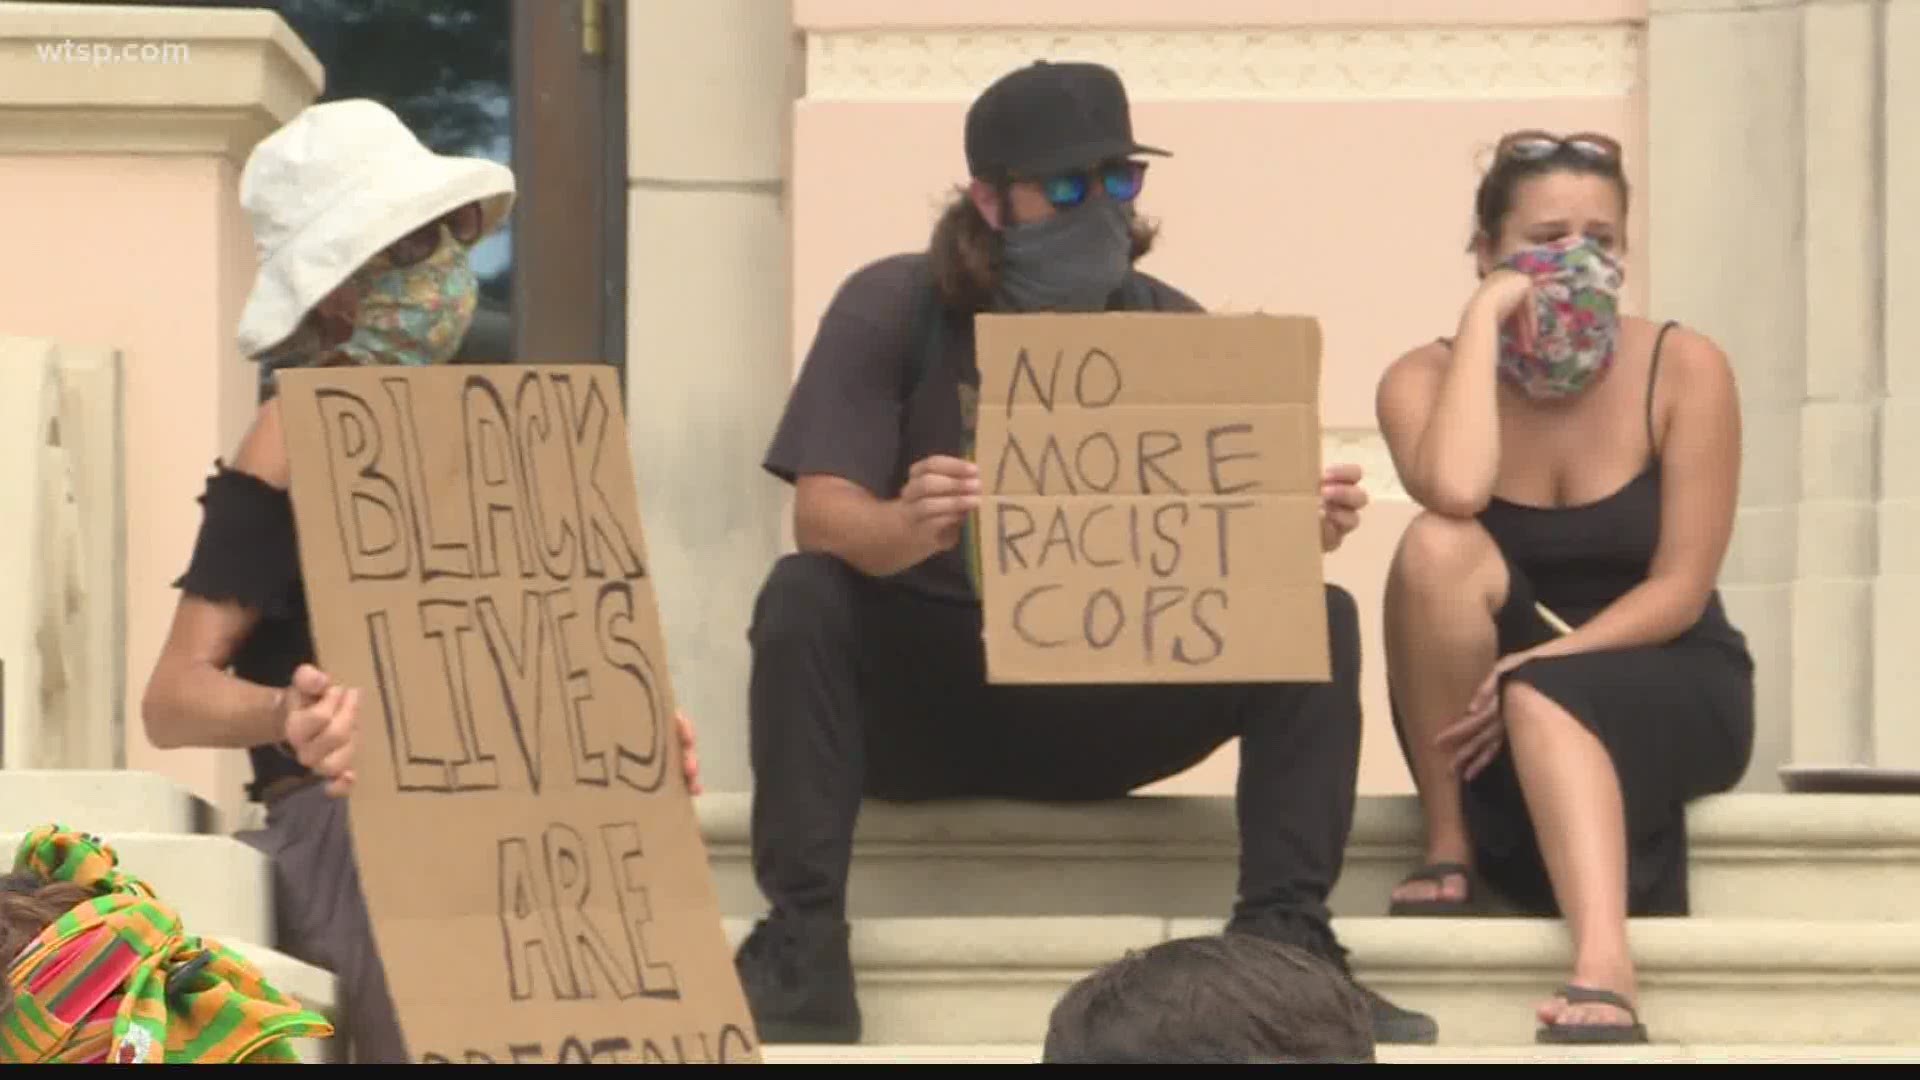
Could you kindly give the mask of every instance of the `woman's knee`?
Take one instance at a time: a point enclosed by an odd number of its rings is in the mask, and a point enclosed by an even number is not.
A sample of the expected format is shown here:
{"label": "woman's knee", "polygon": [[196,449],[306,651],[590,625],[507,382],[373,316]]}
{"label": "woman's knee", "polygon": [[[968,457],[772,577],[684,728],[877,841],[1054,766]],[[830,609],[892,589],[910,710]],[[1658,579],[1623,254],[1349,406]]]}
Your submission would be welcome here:
{"label": "woman's knee", "polygon": [[1505,598],[1507,580],[1504,560],[1490,534],[1478,522],[1447,517],[1424,511],[1411,522],[1403,534],[1392,563],[1390,575],[1396,586],[1422,592],[1438,592],[1472,588],[1483,593],[1496,605]]}
{"label": "woman's knee", "polygon": [[786,555],[777,561],[758,594],[748,637],[755,643],[797,636],[809,637],[850,631],[857,571],[832,555],[807,552]]}

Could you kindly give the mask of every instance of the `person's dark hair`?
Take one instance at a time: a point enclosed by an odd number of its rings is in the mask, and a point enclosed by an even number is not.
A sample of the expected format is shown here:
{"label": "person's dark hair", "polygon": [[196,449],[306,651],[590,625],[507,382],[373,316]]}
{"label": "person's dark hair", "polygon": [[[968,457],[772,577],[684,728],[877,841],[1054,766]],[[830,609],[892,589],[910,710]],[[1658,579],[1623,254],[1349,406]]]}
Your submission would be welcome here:
{"label": "person's dark hair", "polygon": [[1483,242],[1497,245],[1506,217],[1512,209],[1519,186],[1532,178],[1563,172],[1601,177],[1613,183],[1619,194],[1623,217],[1629,208],[1630,186],[1626,177],[1619,144],[1609,137],[1595,135],[1553,136],[1543,132],[1528,131],[1509,133],[1500,140],[1488,171],[1482,177],[1475,196],[1475,232],[1469,251]]}
{"label": "person's dark hair", "polygon": [[12,990],[4,973],[24,949],[49,925],[70,910],[91,898],[94,894],[86,887],[64,882],[48,882],[31,873],[10,873],[0,877],[0,1014],[7,1012],[12,1006]]}
{"label": "person's dark hair", "polygon": [[1135,952],[1092,973],[1067,990],[1052,1012],[1043,1052],[1043,1063],[1121,1064],[1132,1063],[1367,1063],[1376,1060],[1369,1008],[1353,984],[1329,964],[1300,949],[1255,935],[1233,933],[1180,939]]}
{"label": "person's dark hair", "polygon": [[[951,310],[972,313],[986,309],[998,287],[1003,239],[978,210],[965,186],[957,187],[933,228],[928,253],[933,279],[944,305]],[[1136,262],[1150,251],[1158,233],[1157,225],[1135,215],[1132,225],[1132,259]]]}

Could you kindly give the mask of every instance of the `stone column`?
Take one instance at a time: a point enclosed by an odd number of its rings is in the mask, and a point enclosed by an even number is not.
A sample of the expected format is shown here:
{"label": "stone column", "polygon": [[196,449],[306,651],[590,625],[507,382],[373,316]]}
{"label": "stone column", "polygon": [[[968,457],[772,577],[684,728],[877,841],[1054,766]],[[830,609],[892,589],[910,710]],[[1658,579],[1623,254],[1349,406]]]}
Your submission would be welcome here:
{"label": "stone column", "polygon": [[1920,516],[1920,270],[1914,262],[1920,259],[1920,5],[1908,0],[1889,0],[1880,11],[1884,35],[1879,65],[1883,106],[1878,134],[1884,155],[1882,284],[1884,292],[1873,297],[1883,321],[1885,399],[1882,407],[1878,469],[1878,574],[1875,585],[1874,698],[1871,730],[1875,764],[1911,768],[1920,766],[1920,723],[1916,723],[1916,708],[1920,706],[1920,659],[1914,652],[1920,641]]}
{"label": "stone column", "polygon": [[1900,458],[1896,338],[1903,332],[1920,345],[1920,324],[1901,307],[1894,267],[1902,216],[1918,222],[1896,189],[1901,154],[1912,157],[1909,199],[1920,196],[1920,141],[1904,134],[1895,99],[1902,92],[1914,99],[1905,126],[1920,120],[1919,79],[1898,73],[1894,27],[1910,26],[1912,62],[1920,62],[1920,20],[1912,3],[1865,1],[1731,6],[1708,0],[1654,0],[1650,23],[1653,308],[1713,335],[1730,352],[1741,386],[1745,431],[1740,519],[1723,579],[1731,610],[1752,639],[1759,670],[1760,735],[1747,787],[1774,788],[1780,764],[1894,764],[1920,755],[1908,716],[1920,693],[1920,669],[1901,650],[1920,630],[1920,567],[1893,516],[1920,487],[1920,450]]}
{"label": "stone column", "polygon": [[709,790],[744,790],[748,784],[746,743],[747,625],[759,584],[781,550],[785,494],[758,467],[790,381],[785,153],[794,56],[787,3],[770,0],[703,0],[699,3],[629,4],[629,296],[628,405],[639,495],[675,691],[699,730],[703,778]]}
{"label": "stone column", "polygon": [[1794,677],[1794,599],[1801,491],[1801,415],[1808,385],[1804,345],[1808,326],[1802,220],[1805,206],[1804,107],[1800,82],[1803,11],[1795,4],[1747,10],[1707,0],[1652,0],[1648,28],[1649,132],[1650,316],[1679,320],[1715,339],[1731,358],[1739,382],[1745,433],[1739,517],[1721,582],[1731,615],[1748,635],[1756,662],[1759,730],[1747,787],[1774,787],[1776,766],[1789,759]]}
{"label": "stone column", "polygon": [[148,743],[139,716],[139,697],[167,629],[176,597],[170,583],[186,565],[200,517],[195,498],[216,458],[230,455],[253,411],[256,372],[238,354],[233,331],[255,267],[250,233],[237,201],[237,173],[254,144],[316,97],[323,76],[317,60],[277,15],[264,11],[94,5],[0,4],[0,325],[6,332],[84,349],[117,350],[123,364],[126,558],[123,581],[95,581],[92,588],[125,588],[122,699],[128,768],[165,773],[231,812],[239,806],[244,760],[237,752],[157,751]]}

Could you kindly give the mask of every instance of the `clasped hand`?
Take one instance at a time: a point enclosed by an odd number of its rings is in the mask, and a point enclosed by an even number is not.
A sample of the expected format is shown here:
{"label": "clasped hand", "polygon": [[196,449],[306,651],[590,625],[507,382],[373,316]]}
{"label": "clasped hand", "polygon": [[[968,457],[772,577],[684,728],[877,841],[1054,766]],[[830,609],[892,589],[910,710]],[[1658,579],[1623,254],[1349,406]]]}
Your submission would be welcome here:
{"label": "clasped hand", "polygon": [[1435,739],[1439,748],[1450,755],[1452,771],[1462,780],[1473,780],[1496,756],[1504,741],[1504,725],[1500,707],[1500,684],[1505,675],[1535,657],[1531,650],[1508,655],[1498,661],[1472,695],[1461,718],[1441,731]]}
{"label": "clasped hand", "polygon": [[[362,695],[358,689],[344,687],[313,664],[302,664],[296,671],[290,685],[280,698],[281,730],[297,761],[325,781],[329,795],[339,797],[349,794],[354,784],[353,760],[357,739],[358,706]],[[676,712],[674,720],[682,752],[682,769],[690,795],[702,794],[693,727],[683,712]]]}

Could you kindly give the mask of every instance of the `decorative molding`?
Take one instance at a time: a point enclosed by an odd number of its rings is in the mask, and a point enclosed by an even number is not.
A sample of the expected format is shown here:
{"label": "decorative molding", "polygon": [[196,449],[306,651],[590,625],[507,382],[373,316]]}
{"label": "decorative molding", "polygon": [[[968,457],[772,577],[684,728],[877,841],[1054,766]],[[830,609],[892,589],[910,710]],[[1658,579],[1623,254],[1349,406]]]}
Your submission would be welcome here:
{"label": "decorative molding", "polygon": [[1628,95],[1641,84],[1644,31],[1638,24],[1519,27],[1400,28],[1306,28],[1240,31],[943,30],[922,32],[872,30],[819,32],[806,38],[806,101],[968,101],[996,76],[1039,57],[1094,59],[1121,71],[1133,100],[1474,100],[1528,98],[1608,98]]}

